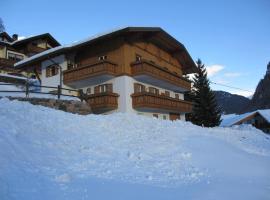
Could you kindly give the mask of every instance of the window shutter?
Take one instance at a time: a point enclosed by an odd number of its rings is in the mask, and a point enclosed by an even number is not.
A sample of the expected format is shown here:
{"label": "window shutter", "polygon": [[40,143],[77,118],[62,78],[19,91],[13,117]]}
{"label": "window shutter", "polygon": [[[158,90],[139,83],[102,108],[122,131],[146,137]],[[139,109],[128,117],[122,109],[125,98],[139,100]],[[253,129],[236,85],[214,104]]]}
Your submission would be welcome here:
{"label": "window shutter", "polygon": [[58,66],[54,66],[55,70],[55,75],[57,75],[59,71],[59,67]]}
{"label": "window shutter", "polygon": [[94,89],[94,93],[97,94],[99,93],[99,86],[95,86]]}
{"label": "window shutter", "polygon": [[138,93],[139,91],[139,84],[138,83],[134,83],[134,93]]}
{"label": "window shutter", "polygon": [[141,85],[141,92],[145,92],[146,90],[144,85]]}
{"label": "window shutter", "polygon": [[149,92],[154,94],[155,92],[155,88],[151,87],[149,87]]}
{"label": "window shutter", "polygon": [[168,97],[170,96],[170,92],[169,91],[165,91],[165,96],[169,96]]}
{"label": "window shutter", "polygon": [[46,69],[46,77],[49,77],[50,75],[50,68],[48,66]]}
{"label": "window shutter", "polygon": [[113,89],[112,84],[106,84],[106,92],[108,92],[112,93],[113,91]]}

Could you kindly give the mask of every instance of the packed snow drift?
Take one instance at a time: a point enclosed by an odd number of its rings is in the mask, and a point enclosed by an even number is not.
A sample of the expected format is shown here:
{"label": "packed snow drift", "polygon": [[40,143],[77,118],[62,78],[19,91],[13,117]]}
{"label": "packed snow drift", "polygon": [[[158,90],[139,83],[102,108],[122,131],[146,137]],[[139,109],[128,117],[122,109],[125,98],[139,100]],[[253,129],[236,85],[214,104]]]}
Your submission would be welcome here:
{"label": "packed snow drift", "polygon": [[3,97],[0,101],[0,199],[36,200],[61,199],[198,199],[270,199],[270,136],[250,126],[240,126],[232,128],[202,128],[183,121],[168,121],[131,114],[92,115],[82,116],[68,113],[40,106],[35,106],[26,102],[10,101]]}

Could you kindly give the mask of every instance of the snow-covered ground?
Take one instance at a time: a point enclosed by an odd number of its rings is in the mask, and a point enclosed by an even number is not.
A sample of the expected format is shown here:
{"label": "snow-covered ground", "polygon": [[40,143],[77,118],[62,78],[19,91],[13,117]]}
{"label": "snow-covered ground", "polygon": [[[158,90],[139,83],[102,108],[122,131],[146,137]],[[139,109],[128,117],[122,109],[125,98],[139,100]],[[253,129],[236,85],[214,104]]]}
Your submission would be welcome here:
{"label": "snow-covered ground", "polygon": [[34,106],[26,102],[10,101],[4,97],[0,102],[0,200],[12,199],[25,200],[70,199],[74,200],[89,199],[178,199],[211,199],[215,200],[230,199],[258,199],[262,200],[270,198],[270,137],[250,126],[240,126],[232,128],[201,128],[186,122],[178,121],[173,122],[129,114],[95,115],[81,116],[39,106]]}

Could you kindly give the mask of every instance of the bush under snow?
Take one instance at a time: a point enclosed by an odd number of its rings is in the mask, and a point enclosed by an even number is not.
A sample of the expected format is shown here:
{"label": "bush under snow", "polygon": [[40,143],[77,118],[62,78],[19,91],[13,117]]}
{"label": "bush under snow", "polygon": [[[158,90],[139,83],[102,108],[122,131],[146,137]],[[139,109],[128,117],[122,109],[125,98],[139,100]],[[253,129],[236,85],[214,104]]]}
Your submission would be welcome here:
{"label": "bush under snow", "polygon": [[270,199],[270,137],[255,128],[247,126],[240,126],[232,128],[202,128],[186,122],[178,121],[173,122],[129,114],[95,115],[82,116],[63,112],[40,106],[34,106],[26,102],[10,101],[4,98],[0,100],[0,199],[77,199],[197,199]]}

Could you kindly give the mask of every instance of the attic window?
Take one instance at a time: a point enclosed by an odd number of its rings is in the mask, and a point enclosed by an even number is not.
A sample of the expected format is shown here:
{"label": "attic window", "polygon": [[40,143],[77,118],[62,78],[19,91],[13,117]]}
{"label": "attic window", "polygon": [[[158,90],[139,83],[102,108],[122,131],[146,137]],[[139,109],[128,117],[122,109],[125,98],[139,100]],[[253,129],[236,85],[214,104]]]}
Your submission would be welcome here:
{"label": "attic window", "polygon": [[135,60],[136,62],[140,62],[142,59],[142,57],[140,55],[136,54]]}
{"label": "attic window", "polygon": [[48,66],[46,69],[46,77],[51,77],[57,75],[59,70],[58,71],[58,66],[53,64],[53,65]]}
{"label": "attic window", "polygon": [[107,56],[105,55],[101,56],[99,56],[98,59],[99,61],[103,61],[107,59]]}

